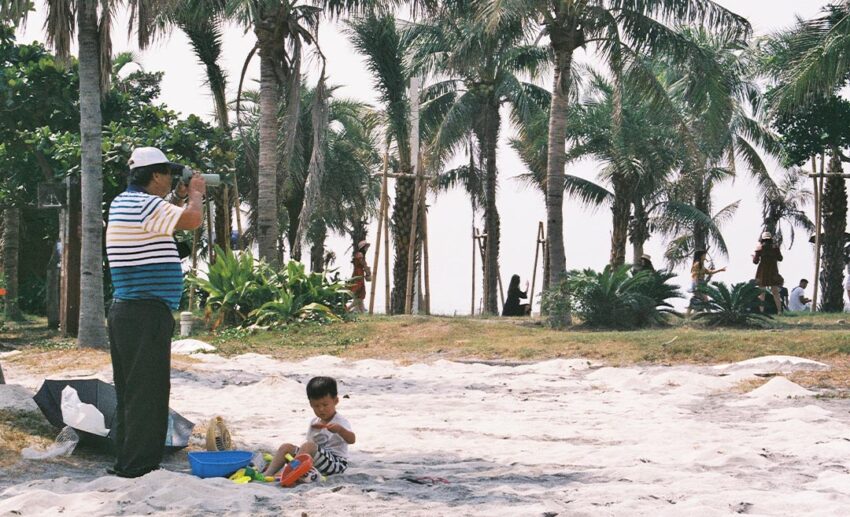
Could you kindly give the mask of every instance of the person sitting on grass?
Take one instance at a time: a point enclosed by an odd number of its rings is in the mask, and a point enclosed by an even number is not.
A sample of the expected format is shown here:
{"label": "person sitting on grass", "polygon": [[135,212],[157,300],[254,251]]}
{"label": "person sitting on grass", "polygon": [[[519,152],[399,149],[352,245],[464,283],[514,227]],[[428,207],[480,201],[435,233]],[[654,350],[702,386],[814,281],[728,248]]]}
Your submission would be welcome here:
{"label": "person sitting on grass", "polygon": [[519,286],[520,282],[519,275],[514,274],[509,284],[508,295],[507,299],[504,304],[502,314],[503,317],[512,316],[530,316],[531,308],[529,303],[521,304],[519,300],[528,298],[528,282],[525,283],[525,290],[520,290]]}
{"label": "person sitting on grass", "polygon": [[805,290],[808,284],[808,279],[801,279],[799,285],[791,291],[789,303],[789,309],[796,312],[809,310],[810,306],[811,300],[805,296]]}
{"label": "person sitting on grass", "polygon": [[273,476],[285,465],[287,455],[308,454],[312,457],[314,468],[324,475],[341,474],[348,468],[348,445],[355,443],[355,436],[348,421],[335,410],[339,401],[336,380],[329,377],[314,377],[308,383],[306,389],[308,399],[316,417],[310,421],[305,442],[298,446],[286,442],[279,447],[271,462],[264,471],[264,475]]}

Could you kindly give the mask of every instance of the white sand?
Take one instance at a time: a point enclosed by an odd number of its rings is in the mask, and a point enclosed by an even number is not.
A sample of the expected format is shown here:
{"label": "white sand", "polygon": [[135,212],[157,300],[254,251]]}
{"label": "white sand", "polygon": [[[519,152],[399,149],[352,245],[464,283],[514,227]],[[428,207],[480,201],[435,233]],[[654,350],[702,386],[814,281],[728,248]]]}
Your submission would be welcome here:
{"label": "white sand", "polygon": [[[724,368],[670,367],[600,368],[580,360],[559,360],[512,367],[442,361],[404,366],[380,359],[349,362],[323,355],[298,363],[284,363],[253,354],[227,359],[202,353],[189,371],[174,371],[171,406],[197,423],[223,414],[241,448],[270,450],[283,441],[301,441],[311,414],[303,389],[308,378],[321,374],[339,378],[342,399],[338,410],[350,420],[357,435],[348,472],[322,483],[287,489],[258,484],[236,485],[222,479],[202,480],[186,474],[185,454],[171,458],[169,468],[134,481],[102,476],[107,459],[89,461],[77,470],[57,467],[58,474],[15,483],[10,476],[0,474],[0,514],[45,515],[60,512],[73,515],[199,515],[211,513],[233,515],[377,515],[630,515],[847,515],[850,507],[850,414],[846,400],[814,398],[811,393],[779,376],[747,395],[732,388],[766,369],[763,361]],[[34,392],[41,380],[7,363],[7,380]],[[442,477],[449,483],[415,484],[405,478]],[[783,361],[783,369],[811,367],[806,361]],[[108,370],[98,374],[108,381]]]}

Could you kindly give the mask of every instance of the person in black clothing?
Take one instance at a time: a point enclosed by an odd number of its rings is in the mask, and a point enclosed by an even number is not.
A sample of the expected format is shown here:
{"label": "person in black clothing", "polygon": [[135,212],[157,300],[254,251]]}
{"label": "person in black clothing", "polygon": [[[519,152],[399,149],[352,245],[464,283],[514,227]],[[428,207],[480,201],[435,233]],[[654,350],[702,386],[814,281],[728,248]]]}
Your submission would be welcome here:
{"label": "person in black clothing", "polygon": [[520,276],[515,274],[512,277],[509,285],[507,299],[503,307],[502,316],[525,316],[530,315],[531,309],[530,304],[520,304],[520,299],[527,299],[528,282],[525,285],[525,291],[519,290]]}

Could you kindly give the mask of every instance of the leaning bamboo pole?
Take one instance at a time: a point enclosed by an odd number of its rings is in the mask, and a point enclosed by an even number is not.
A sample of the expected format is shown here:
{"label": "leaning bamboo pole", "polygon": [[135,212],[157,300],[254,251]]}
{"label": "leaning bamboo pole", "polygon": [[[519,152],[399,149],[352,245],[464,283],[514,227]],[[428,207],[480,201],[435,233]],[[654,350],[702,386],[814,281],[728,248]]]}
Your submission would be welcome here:
{"label": "leaning bamboo pole", "polygon": [[381,248],[381,241],[384,219],[384,212],[387,208],[386,204],[387,175],[388,163],[388,156],[389,150],[388,147],[385,151],[383,163],[383,177],[381,187],[379,215],[378,216],[378,225],[376,237],[375,250],[373,259],[372,278],[372,287],[370,291],[369,314],[373,314],[377,280],[379,267],[379,259]]}
{"label": "leaning bamboo pole", "polygon": [[389,234],[390,225],[388,213],[389,209],[388,197],[388,193],[385,192],[385,201],[387,208],[384,212],[383,216],[384,220],[384,227],[386,230],[384,233],[384,247],[385,251],[384,256],[385,282],[385,314],[390,314],[391,310],[390,272],[390,257]]}
{"label": "leaning bamboo pole", "polygon": [[543,227],[543,221],[539,222],[535,245],[535,254],[531,286],[530,292],[528,293],[529,299],[529,307],[533,307],[533,302],[537,268],[540,249],[545,241],[543,240],[545,235]]}
{"label": "leaning bamboo pole", "polygon": [[421,183],[419,175],[415,179],[414,200],[408,251],[408,261],[407,268],[405,310],[405,314],[412,314],[413,298],[414,298],[413,287],[415,271],[415,259],[418,224],[419,198],[419,192],[421,188]]}
{"label": "leaning bamboo pole", "polygon": [[812,303],[810,309],[811,312],[816,312],[818,293],[818,267],[820,247],[820,202],[818,184],[816,157],[812,155],[811,160],[814,201],[815,235],[815,254],[814,263],[813,294]]}
{"label": "leaning bamboo pole", "polygon": [[475,226],[474,218],[474,214],[473,212],[472,227],[472,253],[471,298],[471,310],[470,315],[473,316],[475,315],[475,292],[476,264],[476,252],[477,234]]}
{"label": "leaning bamboo pole", "polygon": [[424,310],[426,315],[430,315],[430,283],[429,260],[428,237],[427,208],[425,201],[425,197],[423,194],[422,215],[422,238],[423,254],[424,290]]}

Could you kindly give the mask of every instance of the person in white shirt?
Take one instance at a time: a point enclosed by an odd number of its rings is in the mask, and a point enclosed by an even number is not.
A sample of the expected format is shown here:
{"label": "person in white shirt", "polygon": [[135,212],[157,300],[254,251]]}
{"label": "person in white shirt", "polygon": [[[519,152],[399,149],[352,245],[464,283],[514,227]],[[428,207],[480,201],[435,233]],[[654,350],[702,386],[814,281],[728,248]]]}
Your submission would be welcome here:
{"label": "person in white shirt", "polygon": [[308,454],[312,456],[314,468],[324,475],[341,474],[348,468],[348,445],[355,443],[355,436],[348,421],[335,410],[339,400],[336,381],[329,377],[314,377],[308,382],[306,390],[310,405],[316,416],[309,425],[305,442],[299,447],[289,443],[285,443],[279,447],[273,459],[263,473],[267,476],[272,476],[285,465],[287,455]]}
{"label": "person in white shirt", "polygon": [[805,290],[808,284],[807,279],[801,279],[800,284],[791,291],[789,302],[789,310],[794,311],[802,311],[809,310],[809,303],[812,301],[805,296]]}

